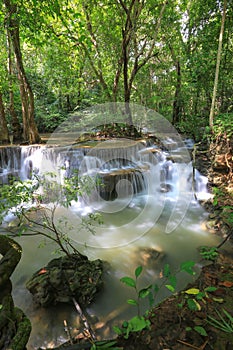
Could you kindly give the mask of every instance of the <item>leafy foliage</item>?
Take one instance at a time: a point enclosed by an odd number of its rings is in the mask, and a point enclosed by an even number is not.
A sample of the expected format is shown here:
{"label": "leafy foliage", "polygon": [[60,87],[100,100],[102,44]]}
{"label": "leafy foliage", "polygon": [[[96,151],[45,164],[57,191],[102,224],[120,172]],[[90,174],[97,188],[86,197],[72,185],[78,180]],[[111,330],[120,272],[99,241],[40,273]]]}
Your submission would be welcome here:
{"label": "leafy foliage", "polygon": [[[220,27],[221,7],[217,2],[208,1],[204,4],[199,0],[184,2],[158,2],[155,7],[152,1],[143,2],[111,3],[107,1],[98,2],[91,0],[85,2],[57,0],[50,3],[43,1],[38,2],[31,0],[26,2],[17,2],[17,16],[20,26],[19,31],[24,66],[35,97],[35,117],[41,132],[51,132],[70,113],[98,103],[109,101],[124,101],[128,97],[131,101],[140,103],[156,110],[172,121],[177,113],[179,131],[191,134],[196,140],[202,139],[202,132],[208,123],[208,117],[216,64],[217,42]],[[220,67],[219,90],[216,103],[218,116],[216,118],[215,133],[225,128],[230,136],[232,132],[232,74],[232,27],[230,19],[232,15],[232,7],[228,5],[225,32],[223,37],[222,62]],[[22,113],[16,76],[12,79],[12,83],[8,84],[7,73],[8,49],[5,44],[7,18],[6,9],[2,2],[0,9],[0,21],[1,25],[0,38],[3,50],[0,55],[0,80],[9,124],[11,124],[9,92],[12,87],[16,113],[20,118]]]}
{"label": "leafy foliage", "polygon": [[[134,289],[137,295],[137,299],[128,299],[127,302],[129,305],[136,306],[139,314],[128,321],[124,321],[121,328],[117,326],[113,327],[114,331],[119,335],[123,335],[127,339],[130,332],[135,332],[140,331],[150,326],[150,321],[144,316],[140,316],[140,303],[141,299],[148,298],[150,308],[154,305],[155,301],[155,297],[158,291],[164,286],[171,292],[174,293],[177,285],[177,281],[176,274],[180,272],[185,272],[191,275],[195,274],[193,268],[195,264],[193,261],[188,261],[180,264],[179,268],[173,275],[169,264],[165,264],[163,269],[163,273],[164,281],[160,287],[156,284],[151,284],[142,289],[138,289],[138,279],[142,273],[144,267],[138,266],[134,272],[135,278],[127,276],[121,278],[120,281],[129,287]],[[150,311],[148,311],[144,314],[146,314]]]}
{"label": "leafy foliage", "polygon": [[138,332],[146,328],[149,328],[150,326],[150,321],[142,316],[138,316],[138,315],[128,321],[124,321],[121,328],[117,326],[114,326],[113,329],[118,335],[124,335],[124,339],[128,339],[130,332]]}
{"label": "leafy foliage", "polygon": [[[202,291],[197,288],[191,288],[182,292],[184,295],[184,302],[179,306],[184,307],[185,303],[187,303],[188,308],[192,311],[200,311],[202,308],[201,303],[202,303],[206,304],[211,298],[212,297],[208,294],[217,290],[217,288],[213,286],[209,286],[211,287],[207,287]],[[223,300],[219,298],[220,299],[213,297],[213,300],[220,303],[224,301]]]}
{"label": "leafy foliage", "polygon": [[[13,214],[18,220],[16,227],[5,227],[6,230],[13,231],[14,234],[20,235],[29,230],[28,236],[38,234],[43,236],[57,243],[61,251],[68,255],[74,253],[79,254],[78,250],[73,244],[69,236],[69,232],[72,228],[72,226],[65,217],[60,217],[58,223],[56,219],[56,211],[60,206],[67,208],[71,206],[72,201],[77,201],[79,197],[85,194],[90,193],[93,185],[92,179],[89,181],[87,177],[82,178],[75,175],[68,179],[67,177],[62,187],[54,173],[48,173],[42,177],[35,176],[32,180],[22,181],[14,181],[12,185],[5,185],[0,187],[0,223],[4,223],[4,219],[7,214]],[[80,229],[84,227],[94,234],[93,222],[103,223],[99,213],[91,213],[88,217],[83,219],[80,225]]]}
{"label": "leafy foliage", "polygon": [[200,254],[203,258],[203,259],[207,260],[216,261],[217,257],[218,259],[219,254],[217,248],[218,247],[212,247],[202,246],[200,249]]}
{"label": "leafy foliage", "polygon": [[226,113],[222,114],[218,114],[215,119],[214,124],[214,131],[215,135],[223,134],[226,133],[227,137],[230,138],[233,136],[233,113]]}

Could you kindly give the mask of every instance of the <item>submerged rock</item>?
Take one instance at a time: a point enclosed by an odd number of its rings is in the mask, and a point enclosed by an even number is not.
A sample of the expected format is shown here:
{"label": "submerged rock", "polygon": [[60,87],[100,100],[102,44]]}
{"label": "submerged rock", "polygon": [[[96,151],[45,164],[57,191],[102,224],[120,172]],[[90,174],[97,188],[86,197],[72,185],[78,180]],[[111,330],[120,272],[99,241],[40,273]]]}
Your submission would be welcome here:
{"label": "submerged rock", "polygon": [[50,261],[48,265],[37,271],[26,283],[26,288],[33,294],[33,298],[35,302],[42,306],[47,306],[52,304],[56,304],[60,302],[71,302],[73,297],[82,305],[87,305],[92,302],[96,294],[103,286],[103,262],[100,260],[90,261],[87,257],[82,255],[73,254],[69,256],[64,256]]}
{"label": "submerged rock", "polygon": [[156,250],[156,249],[148,247],[138,247],[135,252],[135,253],[137,257],[138,263],[147,268],[153,268],[157,266],[159,266],[158,265],[164,257],[164,252]]}

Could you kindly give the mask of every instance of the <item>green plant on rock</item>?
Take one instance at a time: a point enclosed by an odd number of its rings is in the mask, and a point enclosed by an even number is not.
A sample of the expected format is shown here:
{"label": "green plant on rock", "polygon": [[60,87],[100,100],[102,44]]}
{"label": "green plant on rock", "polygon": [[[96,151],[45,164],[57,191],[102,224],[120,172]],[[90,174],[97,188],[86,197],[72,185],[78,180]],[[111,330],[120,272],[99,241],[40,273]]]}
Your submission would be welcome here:
{"label": "green plant on rock", "polygon": [[200,247],[200,255],[201,255],[203,259],[210,261],[216,261],[219,255],[218,250],[218,248],[217,247],[213,247],[204,246]]}
{"label": "green plant on rock", "polygon": [[223,191],[221,191],[223,190],[217,187],[213,187],[212,190],[214,195],[213,202],[213,206],[217,206],[218,205],[220,200],[224,199],[224,195],[225,196]]}
{"label": "green plant on rock", "polygon": [[221,216],[224,222],[230,226],[228,227],[233,227],[233,206],[229,205],[225,205],[227,206],[223,206],[223,210],[222,211]]}

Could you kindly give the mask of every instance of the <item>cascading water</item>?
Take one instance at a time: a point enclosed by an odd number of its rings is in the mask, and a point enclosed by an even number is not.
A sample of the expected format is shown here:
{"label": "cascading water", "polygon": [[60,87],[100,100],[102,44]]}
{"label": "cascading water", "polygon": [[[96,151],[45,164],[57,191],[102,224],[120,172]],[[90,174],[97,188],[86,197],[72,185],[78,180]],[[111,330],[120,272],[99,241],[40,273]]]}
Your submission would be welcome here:
{"label": "cascading water", "polygon": [[10,176],[16,176],[18,172],[21,167],[21,148],[19,147],[1,147],[0,150],[0,184],[2,184],[7,183]]}
{"label": "cascading water", "polygon": [[[101,337],[112,337],[111,325],[132,317],[136,312],[126,305],[126,299],[133,297],[128,289],[118,281],[124,275],[133,275],[134,270],[139,264],[145,268],[140,282],[142,286],[159,281],[160,270],[167,263],[176,266],[181,262],[192,259],[198,261],[197,247],[212,244],[218,239],[201,229],[200,224],[205,217],[205,213],[193,196],[193,170],[191,164],[185,162],[179,145],[169,138],[163,151],[153,144],[147,146],[145,143],[124,141],[116,143],[112,140],[91,148],[73,146],[69,147],[13,147],[6,150],[0,148],[1,172],[15,173],[23,179],[31,178],[33,172],[39,174],[56,171],[61,184],[78,169],[81,176],[90,176],[100,179],[104,186],[97,185],[90,196],[86,196],[82,201],[73,203],[69,210],[58,206],[56,213],[58,219],[64,216],[69,220],[69,237],[78,245],[79,249],[91,259],[100,258],[110,263],[111,269],[106,272],[104,290],[87,310],[89,314],[98,317],[98,322],[93,323],[93,327]],[[52,347],[64,341],[67,337],[63,328],[63,320],[66,319],[74,332],[79,326],[79,319],[74,309],[68,305],[59,305],[56,310],[52,307],[46,310],[36,308],[29,293],[25,288],[25,281],[36,271],[54,257],[56,246],[48,242],[41,249],[41,237],[21,237],[17,239],[23,247],[23,257],[12,277],[15,304],[24,310],[31,320],[33,329],[27,350],[33,350],[39,347]],[[103,225],[95,227],[95,235],[82,230],[79,226],[80,217],[99,210],[103,217]],[[200,191],[207,192],[205,178],[196,172],[195,186],[198,195]],[[161,290],[158,294],[157,301],[161,300],[168,295],[168,291]],[[177,287],[182,287],[186,282],[181,277]]]}

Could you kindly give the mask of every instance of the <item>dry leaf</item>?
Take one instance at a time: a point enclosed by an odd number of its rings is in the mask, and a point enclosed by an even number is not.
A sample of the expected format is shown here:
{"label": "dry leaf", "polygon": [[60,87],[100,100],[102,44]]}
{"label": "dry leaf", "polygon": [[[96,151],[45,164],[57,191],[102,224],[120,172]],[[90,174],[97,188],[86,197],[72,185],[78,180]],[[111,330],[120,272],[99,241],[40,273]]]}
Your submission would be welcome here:
{"label": "dry leaf", "polygon": [[233,286],[233,282],[229,281],[222,281],[218,284],[224,286],[228,288],[232,287]]}

